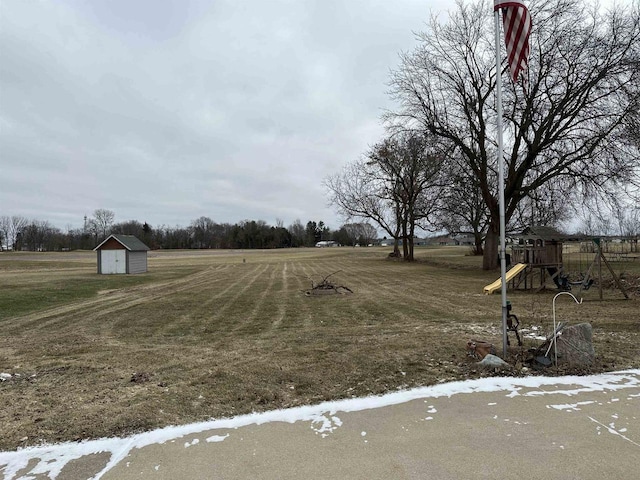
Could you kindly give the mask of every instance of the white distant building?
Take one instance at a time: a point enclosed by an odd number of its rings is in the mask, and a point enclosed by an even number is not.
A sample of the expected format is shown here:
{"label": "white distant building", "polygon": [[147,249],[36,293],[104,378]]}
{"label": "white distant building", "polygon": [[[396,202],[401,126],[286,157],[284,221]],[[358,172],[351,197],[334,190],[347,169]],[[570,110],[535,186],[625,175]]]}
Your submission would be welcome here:
{"label": "white distant building", "polygon": [[338,245],[338,243],[334,241],[320,241],[315,244],[315,247],[320,247],[318,248],[327,247],[337,247]]}

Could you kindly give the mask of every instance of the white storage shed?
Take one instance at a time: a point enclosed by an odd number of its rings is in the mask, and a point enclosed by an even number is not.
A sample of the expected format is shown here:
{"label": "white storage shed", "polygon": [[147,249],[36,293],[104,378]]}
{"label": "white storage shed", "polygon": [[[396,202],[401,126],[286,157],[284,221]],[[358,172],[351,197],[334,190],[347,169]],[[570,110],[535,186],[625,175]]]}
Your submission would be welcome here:
{"label": "white storage shed", "polygon": [[112,234],[94,249],[97,253],[97,270],[98,274],[134,274],[147,272],[147,253],[150,249],[141,241],[136,237],[132,235],[128,235]]}

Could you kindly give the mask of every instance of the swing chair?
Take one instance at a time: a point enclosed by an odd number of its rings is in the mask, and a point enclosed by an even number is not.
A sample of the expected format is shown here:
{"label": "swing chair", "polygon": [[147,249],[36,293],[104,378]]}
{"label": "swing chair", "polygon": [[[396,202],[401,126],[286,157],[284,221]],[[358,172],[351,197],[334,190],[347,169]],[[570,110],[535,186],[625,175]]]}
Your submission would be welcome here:
{"label": "swing chair", "polygon": [[[630,298],[620,282],[618,277],[609,263],[604,254],[601,247],[601,238],[592,238],[591,241],[595,247],[595,254],[586,274],[580,273],[582,278],[576,281],[570,282],[567,275],[560,280],[568,290],[571,290],[571,286],[580,286],[578,292],[587,291],[596,282],[592,275],[597,264],[599,295],[601,301],[603,297],[602,284],[602,265],[603,261],[610,273],[618,289],[622,292],[626,299]],[[580,270],[582,273],[582,254],[583,250],[581,241],[580,256]]]}
{"label": "swing chair", "polygon": [[[580,286],[579,291],[587,291],[594,284],[594,280],[592,277],[593,268],[596,262],[596,259],[593,260],[586,273],[584,273],[583,263],[583,254],[587,247],[583,247],[583,243],[580,242],[577,273],[577,280],[573,281],[569,280],[572,273],[572,268],[567,268],[566,273],[559,278],[560,288],[566,291],[571,291],[573,287]],[[567,259],[572,258],[568,254]]]}
{"label": "swing chair", "polygon": [[594,279],[590,277],[590,273],[581,280],[575,281],[570,281],[568,275],[563,275],[558,277],[557,286],[559,290],[566,291],[571,291],[573,286],[580,286],[580,291],[584,290],[584,291],[588,290],[594,283]]}

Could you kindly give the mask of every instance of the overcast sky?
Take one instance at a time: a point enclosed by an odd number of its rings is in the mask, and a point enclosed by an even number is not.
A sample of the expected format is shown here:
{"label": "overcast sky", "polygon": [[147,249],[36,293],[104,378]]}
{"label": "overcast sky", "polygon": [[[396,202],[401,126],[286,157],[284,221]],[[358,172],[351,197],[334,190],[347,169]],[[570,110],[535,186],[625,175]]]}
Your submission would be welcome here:
{"label": "overcast sky", "polygon": [[321,180],[357,158],[384,135],[379,115],[392,105],[386,93],[390,69],[398,66],[398,53],[415,47],[414,31],[422,30],[432,10],[441,12],[453,2],[416,0],[269,0],[190,1],[182,0],[72,0],[64,1],[0,0],[0,215],[18,215],[48,221],[61,228],[82,226],[84,215],[91,216],[95,208],[114,210],[117,221],[136,220],[156,225],[186,225],[203,214],[218,222],[237,222],[244,219],[264,220],[269,223],[320,220],[337,229],[341,220],[329,205]]}
{"label": "overcast sky", "polygon": [[449,0],[59,0],[0,0],[0,215],[18,215],[48,221],[61,228],[78,227],[98,208],[114,210],[117,222],[132,220],[158,225],[186,225],[203,214],[218,222],[234,223],[246,219],[284,222],[320,220],[337,229],[342,221],[328,204],[322,180],[356,159],[385,134],[379,116],[393,105],[387,95],[389,71],[399,65],[398,53],[412,50],[416,44],[413,32],[423,30],[431,12],[446,18],[446,9],[455,5]]}

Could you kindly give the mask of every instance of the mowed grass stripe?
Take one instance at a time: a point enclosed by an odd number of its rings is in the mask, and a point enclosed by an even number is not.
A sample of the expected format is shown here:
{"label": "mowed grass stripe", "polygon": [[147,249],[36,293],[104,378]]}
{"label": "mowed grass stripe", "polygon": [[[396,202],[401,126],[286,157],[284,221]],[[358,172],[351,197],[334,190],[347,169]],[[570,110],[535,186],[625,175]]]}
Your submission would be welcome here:
{"label": "mowed grass stripe", "polygon": [[281,300],[273,289],[278,275],[280,273],[279,268],[276,264],[268,264],[268,268],[262,271],[259,278],[256,278],[251,292],[244,292],[245,294],[236,300],[235,306],[240,318],[233,330],[234,333],[245,334],[258,334],[266,331],[271,328],[272,320],[277,314],[277,309],[276,304]]}
{"label": "mowed grass stripe", "polygon": [[[153,311],[159,304],[164,311],[167,304],[176,304],[172,300],[173,296],[180,295],[183,291],[187,293],[194,289],[200,289],[209,284],[214,277],[217,270],[226,270],[224,266],[207,268],[185,277],[170,281],[165,281],[123,291],[116,291],[105,294],[105,298],[98,300],[88,308],[76,308],[70,311],[71,313],[64,317],[70,327],[84,326],[90,331],[97,335],[113,332],[117,334],[128,327],[134,326],[141,327],[148,324],[145,320],[156,320],[157,316],[146,317],[145,313]],[[178,309],[183,310],[183,306],[179,305]],[[113,295],[113,299],[108,298]]]}
{"label": "mowed grass stripe", "polygon": [[149,292],[161,295],[168,291],[180,290],[180,285],[186,285],[191,288],[205,272],[197,272],[184,278],[180,278],[176,280],[164,281],[149,285],[109,291],[105,294],[99,294],[92,298],[71,303],[7,320],[9,322],[15,322],[23,328],[27,328],[31,326],[48,328],[50,323],[42,321],[63,316],[67,318],[76,314],[85,317],[96,311],[108,313],[113,305],[118,305],[115,310],[119,308],[127,308],[131,301],[136,302],[141,298],[152,299],[156,297],[149,296]]}
{"label": "mowed grass stripe", "polygon": [[[346,261],[344,271],[349,271],[351,284],[362,293],[373,294],[375,298],[383,297],[394,304],[399,315],[415,315],[419,318],[428,318],[446,320],[464,313],[484,317],[494,308],[492,298],[482,294],[483,280],[471,277],[472,272],[461,270],[443,283],[442,278],[447,273],[447,269],[421,264],[408,265],[401,262],[387,261],[387,273],[381,277],[380,260],[375,260],[370,263],[356,262],[351,266]],[[464,298],[472,297],[473,304],[465,307],[467,300],[451,304],[449,295],[443,294],[443,289],[454,291]]]}
{"label": "mowed grass stripe", "polygon": [[201,288],[210,282],[211,274],[216,268],[211,268],[171,281],[158,283],[135,288],[129,290],[112,292],[113,298],[108,294],[103,298],[84,308],[73,308],[68,315],[39,324],[38,329],[48,329],[65,326],[75,328],[75,325],[86,325],[87,329],[97,334],[111,330],[119,331],[123,325],[123,318],[129,318],[131,323],[138,323],[141,316],[135,313],[131,315],[125,315],[126,311],[131,310],[135,312],[146,311],[150,305],[160,302],[164,303],[174,295]]}
{"label": "mowed grass stripe", "polygon": [[220,332],[223,326],[226,331],[233,331],[246,322],[247,313],[250,308],[256,301],[256,294],[261,290],[258,288],[254,288],[254,285],[269,268],[269,264],[260,264],[251,270],[250,273],[242,277],[242,281],[234,283],[230,296],[216,297],[218,307],[211,313],[211,324],[216,326]]}
{"label": "mowed grass stripe", "polygon": [[272,320],[271,324],[271,328],[277,330],[281,324],[286,314],[286,297],[289,293],[288,288],[288,274],[289,262],[284,261],[280,273],[281,276],[280,281],[280,289],[278,292],[277,313],[275,317]]}
{"label": "mowed grass stripe", "polygon": [[287,288],[285,291],[283,282],[283,293],[286,295],[282,302],[282,307],[284,310],[282,319],[274,333],[282,330],[286,332],[287,330],[294,329],[301,331],[310,324],[312,311],[304,292],[312,287],[307,277],[307,273],[302,265],[310,260],[304,258],[291,260],[287,269]]}
{"label": "mowed grass stripe", "polygon": [[[417,321],[425,315],[427,310],[420,304],[422,296],[416,292],[415,294],[408,294],[406,290],[408,285],[415,283],[422,274],[416,269],[410,272],[411,278],[403,281],[402,275],[408,272],[404,265],[399,266],[394,262],[385,262],[388,269],[382,269],[380,260],[375,259],[368,262],[356,262],[352,260],[341,261],[342,270],[332,277],[337,284],[343,284],[354,290],[356,298],[353,299],[357,313],[363,320],[378,323],[382,321],[391,322],[394,318],[411,319]],[[320,264],[326,269],[331,268],[331,263]]]}
{"label": "mowed grass stripe", "polygon": [[[196,342],[200,339],[220,330],[220,319],[216,319],[216,315],[222,313],[234,299],[239,285],[243,284],[264,266],[256,265],[249,269],[226,268],[208,269],[199,281],[158,297],[143,305],[136,305],[120,313],[118,320],[114,324],[114,333],[125,339],[130,338],[135,339],[142,335],[167,341],[179,341]],[[131,335],[124,333],[129,331]],[[242,274],[238,275],[239,270]]]}

